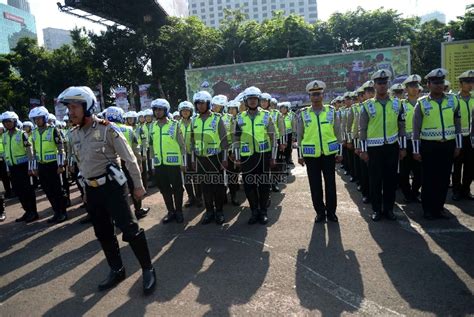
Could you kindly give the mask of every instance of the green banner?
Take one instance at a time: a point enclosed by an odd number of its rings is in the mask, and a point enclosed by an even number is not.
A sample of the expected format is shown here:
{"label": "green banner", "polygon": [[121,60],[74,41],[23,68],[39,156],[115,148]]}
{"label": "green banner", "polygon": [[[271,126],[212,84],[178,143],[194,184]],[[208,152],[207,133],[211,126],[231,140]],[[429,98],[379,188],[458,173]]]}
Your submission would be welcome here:
{"label": "green banner", "polygon": [[191,99],[194,93],[201,90],[206,90],[213,94],[224,94],[231,100],[248,86],[258,86],[263,92],[267,92],[281,101],[289,101],[295,104],[301,104],[308,101],[308,96],[305,90],[306,84],[315,79],[324,81],[327,87],[324,99],[329,100],[348,91],[354,90],[370,78],[371,74],[380,69],[388,69],[393,73],[392,83],[402,82],[410,72],[410,46],[397,47],[314,56],[280,59],[186,70],[186,78],[188,99]]}

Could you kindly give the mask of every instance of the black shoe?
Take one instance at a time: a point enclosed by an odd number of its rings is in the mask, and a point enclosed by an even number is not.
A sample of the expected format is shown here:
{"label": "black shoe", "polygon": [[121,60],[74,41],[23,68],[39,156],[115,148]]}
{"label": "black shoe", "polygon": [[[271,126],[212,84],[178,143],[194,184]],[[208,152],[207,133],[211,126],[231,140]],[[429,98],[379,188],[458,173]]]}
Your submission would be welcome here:
{"label": "black shoe", "polygon": [[361,189],[361,185],[358,185],[357,187],[357,191],[359,191],[360,193]]}
{"label": "black shoe", "polygon": [[333,213],[328,213],[327,215],[327,219],[332,222],[336,222],[337,224],[338,220],[338,217]]}
{"label": "black shoe", "polygon": [[117,271],[111,270],[107,278],[104,280],[98,285],[99,291],[102,291],[113,288],[116,286],[126,278],[126,275],[125,268],[123,267]]}
{"label": "black shoe", "polygon": [[165,224],[166,224],[176,219],[176,215],[174,211],[172,212],[168,212],[168,214],[163,218],[162,223]]}
{"label": "black shoe", "polygon": [[350,177],[349,182],[354,182],[357,180],[353,177]]}
{"label": "black shoe", "polygon": [[389,210],[385,212],[385,217],[390,220],[396,220],[396,216],[394,214],[392,210]]}
{"label": "black shoe", "polygon": [[156,276],[154,268],[149,269],[143,270],[143,289],[144,295],[150,295],[154,290],[156,286]]}
{"label": "black shoe", "polygon": [[231,204],[234,206],[240,206],[240,204],[236,199],[235,197],[231,199]]}
{"label": "black shoe", "polygon": [[210,211],[206,211],[201,221],[201,224],[204,225],[211,223],[214,220],[215,216],[213,211],[209,212]]}
{"label": "black shoe", "polygon": [[216,211],[215,217],[216,223],[216,224],[221,225],[225,222],[225,219],[222,211]]}
{"label": "black shoe", "polygon": [[196,207],[200,208],[204,206],[203,205],[202,200],[199,200],[199,198],[196,202]]}
{"label": "black shoe", "polygon": [[460,201],[462,198],[460,194],[458,193],[454,193],[452,196],[452,200],[455,201]]}
{"label": "black shoe", "polygon": [[404,196],[403,201],[405,204],[408,204],[414,201],[413,200],[411,197]]}
{"label": "black shoe", "polygon": [[177,223],[183,223],[184,221],[184,219],[182,211],[177,211],[175,217]]}
{"label": "black shoe", "polygon": [[67,220],[68,218],[67,214],[65,213],[63,213],[59,215],[58,216],[56,220],[56,224],[57,222],[58,224],[63,222]]}
{"label": "black shoe", "polygon": [[195,203],[195,199],[190,199],[186,201],[184,205],[185,208],[188,208],[194,205]]}
{"label": "black shoe", "polygon": [[425,218],[423,219],[430,220],[434,220],[435,218],[432,213],[424,213],[423,217]]}
{"label": "black shoe", "polygon": [[0,222],[2,222],[6,220],[6,213],[5,212],[1,212],[0,215]]}
{"label": "black shoe", "polygon": [[465,198],[468,200],[472,200],[470,201],[474,200],[474,195],[470,193],[469,193],[465,195]]}
{"label": "black shoe", "polygon": [[26,223],[30,223],[38,220],[39,218],[39,217],[38,213],[33,213],[29,215],[28,215],[26,219],[25,220]]}
{"label": "black shoe", "polygon": [[60,215],[56,213],[46,221],[48,222],[46,223],[56,223],[57,220],[59,216]]}
{"label": "black shoe", "polygon": [[26,212],[21,216],[21,217],[16,219],[15,222],[22,222],[26,220],[28,215]]}
{"label": "black shoe", "polygon": [[266,208],[269,208],[271,204],[271,200],[270,197],[269,197],[266,203]]}
{"label": "black shoe", "polygon": [[86,208],[86,204],[84,203],[80,205],[79,208],[84,209],[82,208]]}
{"label": "black shoe", "polygon": [[367,197],[363,197],[362,202],[365,204],[369,204],[370,203],[370,199]]}
{"label": "black shoe", "polygon": [[413,202],[416,203],[421,203],[421,198],[417,196],[414,196],[412,199]]}
{"label": "black shoe", "polygon": [[326,220],[326,216],[323,214],[318,214],[316,217],[315,222],[317,223],[324,222]]}
{"label": "black shoe", "polygon": [[150,210],[150,208],[148,207],[146,208],[140,208],[139,210],[135,210],[135,214],[137,219],[141,219],[147,216],[147,215]]}
{"label": "black shoe", "polygon": [[269,222],[268,221],[267,211],[261,211],[258,216],[258,222],[263,225],[265,225]]}
{"label": "black shoe", "polygon": [[4,196],[6,199],[14,198],[16,196],[12,193],[14,192],[9,191],[11,192],[6,192]]}
{"label": "black shoe", "polygon": [[83,219],[81,219],[79,223],[82,224],[87,224],[91,222],[92,220],[91,221],[91,217],[88,213]]}
{"label": "black shoe", "polygon": [[248,224],[252,225],[253,224],[257,223],[258,219],[259,212],[257,211],[259,210],[252,210],[251,216],[248,221]]}
{"label": "black shoe", "polygon": [[276,184],[272,184],[272,188],[271,188],[273,192],[280,192],[280,189],[278,185]]}
{"label": "black shoe", "polygon": [[372,216],[371,214],[371,219],[375,222],[379,221],[379,219],[380,221],[382,217],[382,213],[380,212],[373,212]]}
{"label": "black shoe", "polygon": [[434,215],[435,218],[440,219],[450,219],[451,217],[443,211],[440,212]]}
{"label": "black shoe", "polygon": [[344,175],[348,175],[349,173],[346,169],[344,172]]}

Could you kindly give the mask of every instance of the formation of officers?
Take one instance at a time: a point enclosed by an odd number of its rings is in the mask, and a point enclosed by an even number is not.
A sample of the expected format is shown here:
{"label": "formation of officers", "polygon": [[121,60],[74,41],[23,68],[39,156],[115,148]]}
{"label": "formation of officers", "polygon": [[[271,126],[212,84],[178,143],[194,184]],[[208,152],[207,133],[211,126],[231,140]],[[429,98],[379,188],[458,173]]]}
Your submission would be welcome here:
{"label": "formation of officers", "polygon": [[[336,163],[340,163],[362,194],[363,203],[372,203],[372,220],[395,219],[393,211],[396,191],[400,186],[406,203],[421,201],[425,219],[446,218],[443,208],[452,174],[453,199],[473,199],[469,190],[474,169],[472,145],[474,100],[471,95],[474,78],[474,71],[467,71],[459,76],[460,92],[455,94],[445,91],[445,69],[435,69],[425,76],[429,94],[422,96],[421,76],[409,75],[404,82],[388,88],[391,72],[383,69],[373,73],[372,78],[355,91],[336,98],[328,106],[323,103],[326,84],[318,79],[306,85],[311,105],[293,112],[290,102],[279,102],[256,87],[249,87],[234,100],[229,101],[225,95],[212,96],[206,91],[196,92],[191,102],[183,101],[178,106],[178,111],[172,114],[167,99],[154,99],[149,110],[124,112],[121,108],[111,106],[98,115],[93,114],[97,101],[89,87],[70,87],[59,95],[58,100],[68,107],[67,125],[57,122],[44,106],[35,108],[29,112],[30,122],[21,123],[16,113],[8,111],[2,114],[2,133],[0,171],[7,196],[17,195],[25,212],[16,222],[32,222],[39,218],[36,206],[35,191],[38,181],[51,204],[54,214],[47,222],[60,223],[67,219],[66,209],[69,205],[69,178],[76,180],[88,214],[110,268],[110,273],[98,288],[104,291],[120,283],[126,276],[114,227],[121,229],[123,240],[129,243],[143,270],[143,290],[146,295],[154,291],[156,280],[145,234],[137,222],[150,212],[141,203],[150,181],[160,189],[167,211],[162,223],[184,222],[183,207],[205,207],[201,224],[225,223],[224,204],[240,205],[237,195],[241,182],[250,207],[249,224],[267,224],[271,190],[277,192],[292,163],[292,149],[297,148],[299,165],[306,166],[316,222],[337,221]],[[189,200],[183,204],[184,190]],[[3,208],[1,220],[6,219]]]}

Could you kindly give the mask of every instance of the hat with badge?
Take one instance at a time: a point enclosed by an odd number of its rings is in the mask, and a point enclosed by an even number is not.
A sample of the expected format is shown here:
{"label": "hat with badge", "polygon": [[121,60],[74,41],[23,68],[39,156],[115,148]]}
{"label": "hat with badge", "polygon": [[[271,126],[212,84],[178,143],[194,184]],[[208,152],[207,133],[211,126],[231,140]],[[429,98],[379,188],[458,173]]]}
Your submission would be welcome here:
{"label": "hat with badge", "polygon": [[371,88],[374,88],[374,81],[372,80],[368,80],[370,81],[367,81],[360,87],[364,90]]}
{"label": "hat with badge", "polygon": [[405,88],[405,86],[403,84],[399,83],[392,85],[390,88],[391,91],[402,90],[406,89]]}
{"label": "hat with badge", "polygon": [[381,69],[377,71],[371,76],[372,81],[373,80],[380,79],[389,79],[392,75],[390,71],[385,69]]}
{"label": "hat with badge", "polygon": [[405,85],[409,83],[416,82],[420,83],[422,79],[420,78],[422,77],[416,74],[413,74],[409,76],[403,81],[404,86]]}
{"label": "hat with badge", "polygon": [[443,78],[448,74],[447,70],[446,70],[442,68],[436,68],[429,72],[425,77],[425,79],[438,78]]}
{"label": "hat with badge", "polygon": [[464,72],[457,77],[458,79],[462,81],[463,80],[472,79],[470,80],[474,79],[474,70],[468,70]]}
{"label": "hat with badge", "polygon": [[342,95],[343,100],[344,99],[347,98],[351,98],[351,93],[353,92],[348,91],[346,92]]}
{"label": "hat with badge", "polygon": [[363,94],[364,93],[364,89],[363,86],[361,86],[356,90],[357,94]]}
{"label": "hat with badge", "polygon": [[317,92],[317,91],[322,92],[326,88],[326,84],[323,82],[319,80],[314,80],[312,81],[306,85],[306,90],[308,93]]}

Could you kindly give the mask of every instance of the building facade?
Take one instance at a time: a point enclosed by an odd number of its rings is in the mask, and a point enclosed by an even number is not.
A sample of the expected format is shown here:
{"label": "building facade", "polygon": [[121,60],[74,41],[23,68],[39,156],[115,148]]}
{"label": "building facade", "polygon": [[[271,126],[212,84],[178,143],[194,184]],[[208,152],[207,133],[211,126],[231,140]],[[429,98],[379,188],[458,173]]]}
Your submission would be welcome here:
{"label": "building facade", "polygon": [[16,45],[19,39],[23,37],[29,37],[37,40],[36,26],[35,17],[28,12],[9,5],[3,4],[0,3],[0,54],[8,54]]}
{"label": "building facade", "polygon": [[207,26],[214,27],[219,27],[221,19],[224,19],[224,9],[230,9],[232,10],[239,9],[246,15],[248,19],[254,20],[261,22],[272,17],[272,12],[276,10],[280,10],[284,11],[285,15],[294,14],[302,16],[307,22],[312,23],[316,22],[318,16],[317,11],[317,0],[189,0],[189,16],[199,16]]}
{"label": "building facade", "polygon": [[30,13],[30,6],[28,1],[26,0],[8,0],[7,3],[7,4],[16,8],[27,12]]}
{"label": "building facade", "polygon": [[43,28],[43,33],[44,45],[46,49],[51,50],[57,49],[66,44],[72,44],[72,40],[71,35],[69,30],[60,29],[54,28],[45,28],[44,30]]}

